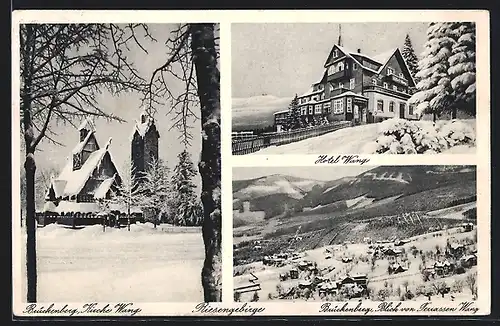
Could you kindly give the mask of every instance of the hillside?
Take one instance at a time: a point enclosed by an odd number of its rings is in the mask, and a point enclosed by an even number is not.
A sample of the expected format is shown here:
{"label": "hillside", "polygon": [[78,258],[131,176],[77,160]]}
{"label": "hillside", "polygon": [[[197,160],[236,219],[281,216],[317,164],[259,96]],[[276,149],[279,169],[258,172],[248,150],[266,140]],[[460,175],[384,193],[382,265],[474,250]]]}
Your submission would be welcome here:
{"label": "hillside", "polygon": [[442,208],[435,198],[443,202],[447,200],[442,193],[446,191],[462,196],[472,196],[475,189],[475,168],[459,166],[384,166],[371,169],[354,177],[346,177],[329,181],[321,181],[281,175],[277,174],[254,179],[233,181],[233,209],[242,211],[244,202],[249,201],[251,211],[266,211],[266,218],[271,218],[287,212],[294,213],[301,213],[305,215],[341,212],[343,216],[356,216],[362,214],[368,216],[376,216],[381,213],[394,215],[399,213],[407,206],[420,210],[426,210],[426,205],[433,209]]}
{"label": "hillside", "polygon": [[[401,237],[418,235],[432,227],[459,223],[466,218],[463,212],[475,206],[476,196],[476,168],[472,166],[384,166],[371,169],[354,177],[348,177],[314,184],[309,191],[301,191],[302,197],[293,197],[289,193],[272,194],[266,193],[262,196],[254,198],[247,197],[251,210],[266,210],[266,219],[257,223],[239,221],[238,225],[246,227],[240,229],[236,227],[234,231],[235,237],[246,237],[250,236],[254,239],[266,239],[270,241],[265,250],[271,252],[280,247],[280,243],[286,241],[299,230],[304,237],[301,247],[315,247],[317,243],[333,243],[340,239],[347,240],[354,238],[358,241],[363,235],[376,237],[393,235]],[[402,223],[400,217],[408,213],[417,213],[423,220]],[[260,181],[282,182],[288,177],[279,175],[273,175]],[[250,255],[249,249],[241,250],[238,257]],[[235,194],[246,193],[243,184],[239,183],[240,188]],[[259,181],[247,182],[246,187],[250,187]],[[306,241],[306,236],[312,238]],[[300,182],[305,180],[294,180]]]}
{"label": "hillside", "polygon": [[268,95],[264,95],[262,96],[257,96],[246,98],[232,98],[232,127],[233,131],[237,131],[250,130],[258,128],[263,128],[274,125],[274,113],[287,108],[292,98],[284,98]]}
{"label": "hillside", "polygon": [[243,210],[243,203],[249,201],[251,211],[264,211],[267,219],[284,213],[289,210],[295,210],[302,206],[300,201],[316,186],[321,186],[323,182],[316,180],[300,178],[296,177],[277,174],[248,180],[237,180],[233,181],[233,210]]}

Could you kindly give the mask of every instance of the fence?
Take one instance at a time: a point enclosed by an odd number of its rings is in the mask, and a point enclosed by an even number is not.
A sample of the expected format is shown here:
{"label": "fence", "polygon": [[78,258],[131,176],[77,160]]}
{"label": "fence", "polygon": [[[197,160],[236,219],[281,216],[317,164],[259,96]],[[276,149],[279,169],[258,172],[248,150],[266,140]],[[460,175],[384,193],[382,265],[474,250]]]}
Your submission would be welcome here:
{"label": "fence", "polygon": [[243,155],[253,153],[261,149],[271,146],[278,146],[322,135],[333,131],[352,126],[351,121],[342,121],[325,125],[283,132],[279,132],[267,133],[250,139],[238,140],[232,142],[232,155]]}

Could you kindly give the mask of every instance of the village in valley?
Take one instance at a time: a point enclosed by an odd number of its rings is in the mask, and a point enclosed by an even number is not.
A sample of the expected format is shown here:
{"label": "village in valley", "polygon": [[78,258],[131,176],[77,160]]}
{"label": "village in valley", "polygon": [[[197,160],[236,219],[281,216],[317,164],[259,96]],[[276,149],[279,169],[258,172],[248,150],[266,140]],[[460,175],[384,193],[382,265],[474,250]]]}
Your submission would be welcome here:
{"label": "village in valley", "polygon": [[[411,27],[405,33],[396,48],[392,36],[386,37],[391,25],[387,23],[387,30],[376,27],[379,33],[383,33],[381,41],[376,43],[376,51],[370,39],[379,35],[360,35],[361,24],[338,24],[337,40],[324,55],[323,62],[308,62],[310,69],[318,73],[317,79],[311,84],[300,75],[287,71],[288,77],[302,81],[307,92],[280,98],[267,91],[261,96],[233,97],[233,124],[232,143],[233,155],[320,154],[333,150],[340,153],[381,154],[410,154],[471,153],[475,151],[476,128],[475,79],[475,24],[466,22],[435,22]],[[317,61],[316,54],[323,46],[323,36],[315,41],[308,39],[307,45],[300,43],[300,50],[286,53],[278,64],[295,63],[295,56],[305,57],[309,54]],[[270,84],[261,82],[267,72],[270,79],[281,78],[271,73],[278,62],[258,62],[264,69],[254,85],[248,80],[249,70],[243,70],[246,82],[245,87],[238,94],[248,92]],[[275,83],[274,91],[283,92],[294,84],[284,81]],[[238,44],[246,40],[234,39],[232,48],[238,51]],[[336,35],[331,25],[324,25],[330,36]],[[392,47],[386,50],[383,44],[389,37]],[[413,46],[412,37],[419,39],[419,48]],[[371,46],[371,50],[366,53],[362,47],[365,43]],[[300,23],[293,30],[300,34]],[[251,27],[241,27],[243,33]],[[239,60],[238,64],[250,64]],[[286,43],[296,41],[285,39]],[[427,32],[422,28],[428,25]],[[357,49],[351,46],[362,46]],[[411,29],[418,28],[418,32]]]}
{"label": "village in valley", "polygon": [[[411,186],[418,174],[414,171],[413,176],[383,167],[383,170],[368,171],[352,179],[334,184],[316,183],[315,189],[304,180],[275,175],[254,179],[237,181],[232,204],[238,207],[240,199],[246,201],[242,209],[234,210],[234,301],[268,301],[272,300],[335,301],[361,300],[376,301],[471,301],[477,299],[477,228],[474,178],[467,169],[446,172],[435,180],[442,186],[418,185]],[[271,210],[271,203],[277,199],[268,192],[273,186],[276,191],[278,184],[282,196],[292,197],[281,213]],[[317,194],[323,194],[321,205],[304,208],[300,202],[309,204]],[[375,195],[379,187],[390,187],[391,182],[393,188],[402,187],[398,190],[389,190],[379,196]],[[468,191],[457,191],[462,179],[464,187],[473,187]],[[414,202],[422,200],[431,195],[435,200],[428,199],[428,204]],[[439,171],[428,167],[428,175]],[[450,192],[458,196],[452,198]],[[405,202],[406,209],[400,207]]]}

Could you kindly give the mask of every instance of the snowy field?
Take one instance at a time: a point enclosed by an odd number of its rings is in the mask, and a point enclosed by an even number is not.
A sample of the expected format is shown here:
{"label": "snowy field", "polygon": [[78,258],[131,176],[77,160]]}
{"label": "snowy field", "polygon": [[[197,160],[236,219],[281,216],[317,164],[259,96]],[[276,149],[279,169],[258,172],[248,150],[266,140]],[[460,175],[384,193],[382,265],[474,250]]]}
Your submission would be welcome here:
{"label": "snowy field", "polygon": [[[321,136],[309,138],[304,140],[284,145],[268,147],[248,155],[269,155],[292,154],[316,154],[333,153],[368,154],[366,144],[375,141],[379,135],[379,127],[380,123],[369,124],[340,129]],[[467,146],[456,146],[442,152],[448,154],[468,154],[476,152],[476,148]],[[470,123],[475,123],[475,120],[471,120]]]}
{"label": "snowy field", "polygon": [[[102,226],[91,226],[75,230],[53,224],[37,230],[38,290],[38,302],[89,302],[93,301],[104,302],[128,301],[139,302],[203,302],[203,295],[201,283],[201,273],[204,257],[204,248],[200,228],[174,227],[161,225],[155,230],[150,223],[131,225],[130,233],[126,228],[118,229],[108,228],[103,232]],[[23,290],[22,299],[26,298],[26,284],[25,277],[21,277]],[[23,266],[25,266],[24,252],[25,236],[23,236]]]}

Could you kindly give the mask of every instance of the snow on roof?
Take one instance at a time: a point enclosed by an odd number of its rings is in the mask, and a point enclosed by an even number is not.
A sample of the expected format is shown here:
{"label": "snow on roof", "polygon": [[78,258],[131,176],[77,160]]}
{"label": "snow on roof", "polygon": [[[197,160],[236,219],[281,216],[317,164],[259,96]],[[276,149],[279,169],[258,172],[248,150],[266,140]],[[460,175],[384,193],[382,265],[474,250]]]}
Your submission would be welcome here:
{"label": "snow on roof", "polygon": [[68,158],[66,165],[57,179],[53,180],[52,184],[57,197],[77,195],[82,189],[94,170],[99,165],[106,153],[108,153],[110,143],[112,142],[110,137],[105,147],[92,152],[81,168],[73,171],[73,166],[72,157]]}
{"label": "snow on roof", "polygon": [[368,99],[368,98],[362,95],[358,94],[355,93],[351,91],[347,91],[347,92],[342,93],[331,98],[338,98],[346,96],[353,96],[361,98]]}
{"label": "snow on roof", "polygon": [[79,125],[78,130],[86,129],[91,131],[94,132],[96,131],[96,128],[94,123],[88,118],[84,119],[80,126]]}
{"label": "snow on roof", "polygon": [[84,140],[80,142],[73,148],[72,153],[73,154],[75,154],[81,152],[84,147],[88,141],[90,137],[94,132],[93,130],[92,130],[88,132]]}
{"label": "snow on roof", "polygon": [[314,88],[311,86],[308,90],[308,91],[297,97],[300,98],[308,96],[319,93],[323,92],[323,89],[319,89],[315,91],[314,92]]}
{"label": "snow on roof", "polygon": [[56,212],[57,210],[57,209],[56,205],[52,202],[49,201],[45,203],[43,207],[42,212]]}
{"label": "snow on roof", "polygon": [[282,110],[274,113],[274,115],[275,115],[288,112],[289,111],[287,108],[286,110]]}
{"label": "snow on roof", "polygon": [[115,180],[116,173],[114,176],[103,181],[95,191],[94,194],[94,198],[96,199],[100,199],[105,198],[106,195],[111,187],[111,186]]}
{"label": "snow on roof", "polygon": [[72,212],[87,213],[94,212],[98,211],[98,205],[95,203],[81,203],[66,201],[62,201],[58,204],[57,209],[57,213],[67,213]]}

